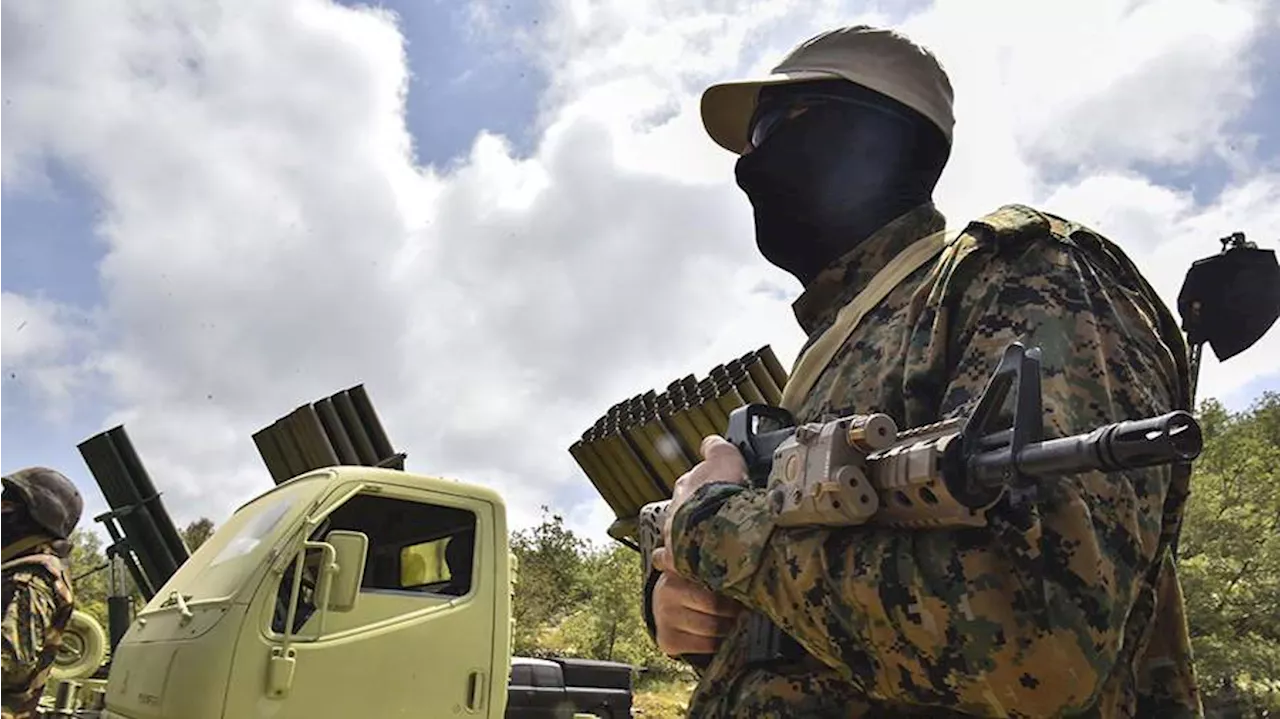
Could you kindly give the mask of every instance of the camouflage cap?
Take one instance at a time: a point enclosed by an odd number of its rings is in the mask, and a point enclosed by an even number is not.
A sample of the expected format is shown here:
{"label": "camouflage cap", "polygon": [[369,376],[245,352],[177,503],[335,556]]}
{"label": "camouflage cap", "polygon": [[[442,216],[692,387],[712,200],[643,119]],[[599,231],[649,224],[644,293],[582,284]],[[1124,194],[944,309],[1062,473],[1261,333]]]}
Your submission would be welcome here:
{"label": "camouflage cap", "polygon": [[748,142],[748,127],[761,87],[818,80],[844,79],[894,99],[917,111],[940,129],[950,145],[954,123],[952,88],[947,75],[932,52],[897,31],[858,25],[823,32],[805,41],[794,49],[766,77],[720,83],[707,88],[702,95],[701,112],[705,130],[717,144],[734,153],[741,153]]}
{"label": "camouflage cap", "polygon": [[60,472],[44,467],[28,467],[3,477],[3,489],[17,492],[32,519],[58,539],[67,539],[78,523],[83,509],[83,500],[76,486]]}

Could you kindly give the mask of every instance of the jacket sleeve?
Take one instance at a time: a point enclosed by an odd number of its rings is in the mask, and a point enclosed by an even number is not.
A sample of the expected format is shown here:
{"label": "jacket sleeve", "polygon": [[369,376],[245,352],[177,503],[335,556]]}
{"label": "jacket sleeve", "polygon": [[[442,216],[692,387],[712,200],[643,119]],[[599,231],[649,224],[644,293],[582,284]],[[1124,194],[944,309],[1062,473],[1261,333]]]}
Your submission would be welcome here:
{"label": "jacket sleeve", "polygon": [[23,572],[13,579],[13,593],[5,606],[2,626],[3,658],[2,672],[4,688],[24,687],[39,660],[44,647],[46,632],[52,620],[56,607],[50,592],[42,586],[40,580],[31,574]]}
{"label": "jacket sleeve", "polygon": [[[671,536],[676,569],[770,617],[821,661],[839,671],[871,699],[948,707],[983,714],[1056,715],[1089,706],[1110,675],[1122,648],[1137,639],[1125,637],[1126,620],[1135,607],[1151,600],[1144,575],[1159,553],[1163,506],[1171,471],[1160,469],[1039,479],[1000,502],[988,528],[911,531],[872,526],[837,528],[776,528],[762,491],[724,485],[706,486],[677,511]],[[1041,348],[1046,438],[1086,432],[1111,422],[1161,414],[1173,409],[1178,367],[1152,327],[1154,316],[1150,301],[1065,242],[1045,238],[1011,250],[978,249],[956,267],[946,315],[947,377],[940,408],[943,418],[970,412],[1004,348],[1015,339]]]}

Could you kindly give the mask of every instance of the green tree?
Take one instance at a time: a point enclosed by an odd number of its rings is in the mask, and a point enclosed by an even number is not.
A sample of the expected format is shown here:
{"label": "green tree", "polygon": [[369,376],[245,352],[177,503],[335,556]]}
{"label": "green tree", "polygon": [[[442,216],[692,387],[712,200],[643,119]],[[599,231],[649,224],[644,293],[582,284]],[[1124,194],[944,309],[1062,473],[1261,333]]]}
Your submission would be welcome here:
{"label": "green tree", "polygon": [[1179,562],[1199,680],[1211,714],[1227,716],[1231,706],[1256,711],[1280,712],[1280,393],[1267,392],[1245,412],[1230,413],[1215,399],[1203,402],[1198,416],[1205,436],[1205,449],[1196,463],[1180,542]]}
{"label": "green tree", "polygon": [[594,659],[625,662],[663,676],[671,676],[680,672],[679,665],[662,655],[648,633],[642,617],[642,568],[639,553],[617,543],[603,548],[592,548],[586,561],[590,598],[547,634],[545,641],[556,653]]}
{"label": "green tree", "polygon": [[69,538],[72,547],[68,563],[68,573],[71,577],[76,604],[76,608],[92,616],[105,628],[107,624],[107,597],[109,593],[109,570],[104,568],[107,562],[99,536],[90,530],[76,528]]}
{"label": "green tree", "polygon": [[214,523],[207,518],[201,517],[188,524],[184,529],[180,530],[181,537],[187,546],[189,551],[193,553],[213,534],[215,527]]}
{"label": "green tree", "polygon": [[589,562],[592,596],[585,609],[590,619],[591,653],[595,659],[614,660],[626,656],[621,660],[641,663],[648,654],[637,650],[645,643],[649,643],[643,623],[640,588],[642,584],[640,556],[633,550],[617,544],[592,555]]}
{"label": "green tree", "polygon": [[591,596],[585,573],[585,558],[587,543],[565,527],[562,516],[551,514],[544,505],[542,522],[530,531],[514,532],[511,537],[511,549],[517,560],[516,583],[513,600],[513,649],[516,654],[533,656],[546,655],[548,650],[542,646],[541,635],[555,626]]}

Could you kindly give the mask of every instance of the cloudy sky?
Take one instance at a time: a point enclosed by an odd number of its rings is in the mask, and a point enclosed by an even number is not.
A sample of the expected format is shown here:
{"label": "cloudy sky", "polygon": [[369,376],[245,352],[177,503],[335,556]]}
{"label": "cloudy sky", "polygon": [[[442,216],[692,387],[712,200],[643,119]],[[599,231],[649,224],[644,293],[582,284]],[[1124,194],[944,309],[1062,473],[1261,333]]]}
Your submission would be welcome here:
{"label": "cloudy sky", "polygon": [[[1268,249],[1280,245],[1280,0],[1216,0],[859,2],[570,0],[403,1],[371,6],[311,0],[52,2],[8,0],[3,8],[3,470],[39,463],[62,468],[86,492],[88,517],[106,508],[74,445],[123,421],[178,523],[206,515],[219,522],[239,503],[271,485],[249,435],[295,407],[362,381],[411,469],[493,486],[506,495],[515,527],[528,526],[547,503],[596,540],[612,519],[566,448],[611,403],[769,343],[788,365],[803,340],[788,306],[801,288],[755,255],[748,203],[733,185],[733,159],[704,136],[698,119],[697,94],[711,81],[767,70],[795,43],[825,28],[865,21],[894,24],[932,47],[943,59],[957,92],[956,146],[937,201],[954,223],[1010,202],[1029,203],[1088,223],[1123,245],[1171,305],[1190,261],[1218,250],[1217,238],[1239,229]],[[1241,409],[1265,389],[1280,389],[1280,329],[1223,366],[1207,351],[1201,393]]]}

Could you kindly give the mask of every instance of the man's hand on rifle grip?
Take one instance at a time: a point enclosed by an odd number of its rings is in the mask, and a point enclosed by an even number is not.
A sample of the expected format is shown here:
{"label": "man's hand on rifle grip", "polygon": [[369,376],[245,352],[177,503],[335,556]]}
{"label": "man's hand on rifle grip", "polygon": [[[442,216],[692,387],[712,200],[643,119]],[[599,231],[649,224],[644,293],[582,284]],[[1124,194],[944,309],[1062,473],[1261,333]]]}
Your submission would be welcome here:
{"label": "man's hand on rifle grip", "polygon": [[653,591],[653,610],[658,648],[666,655],[676,657],[681,655],[714,654],[735,623],[743,607],[735,601],[716,594],[703,586],[676,573],[668,551],[664,547],[654,551],[654,567],[662,572]]}

